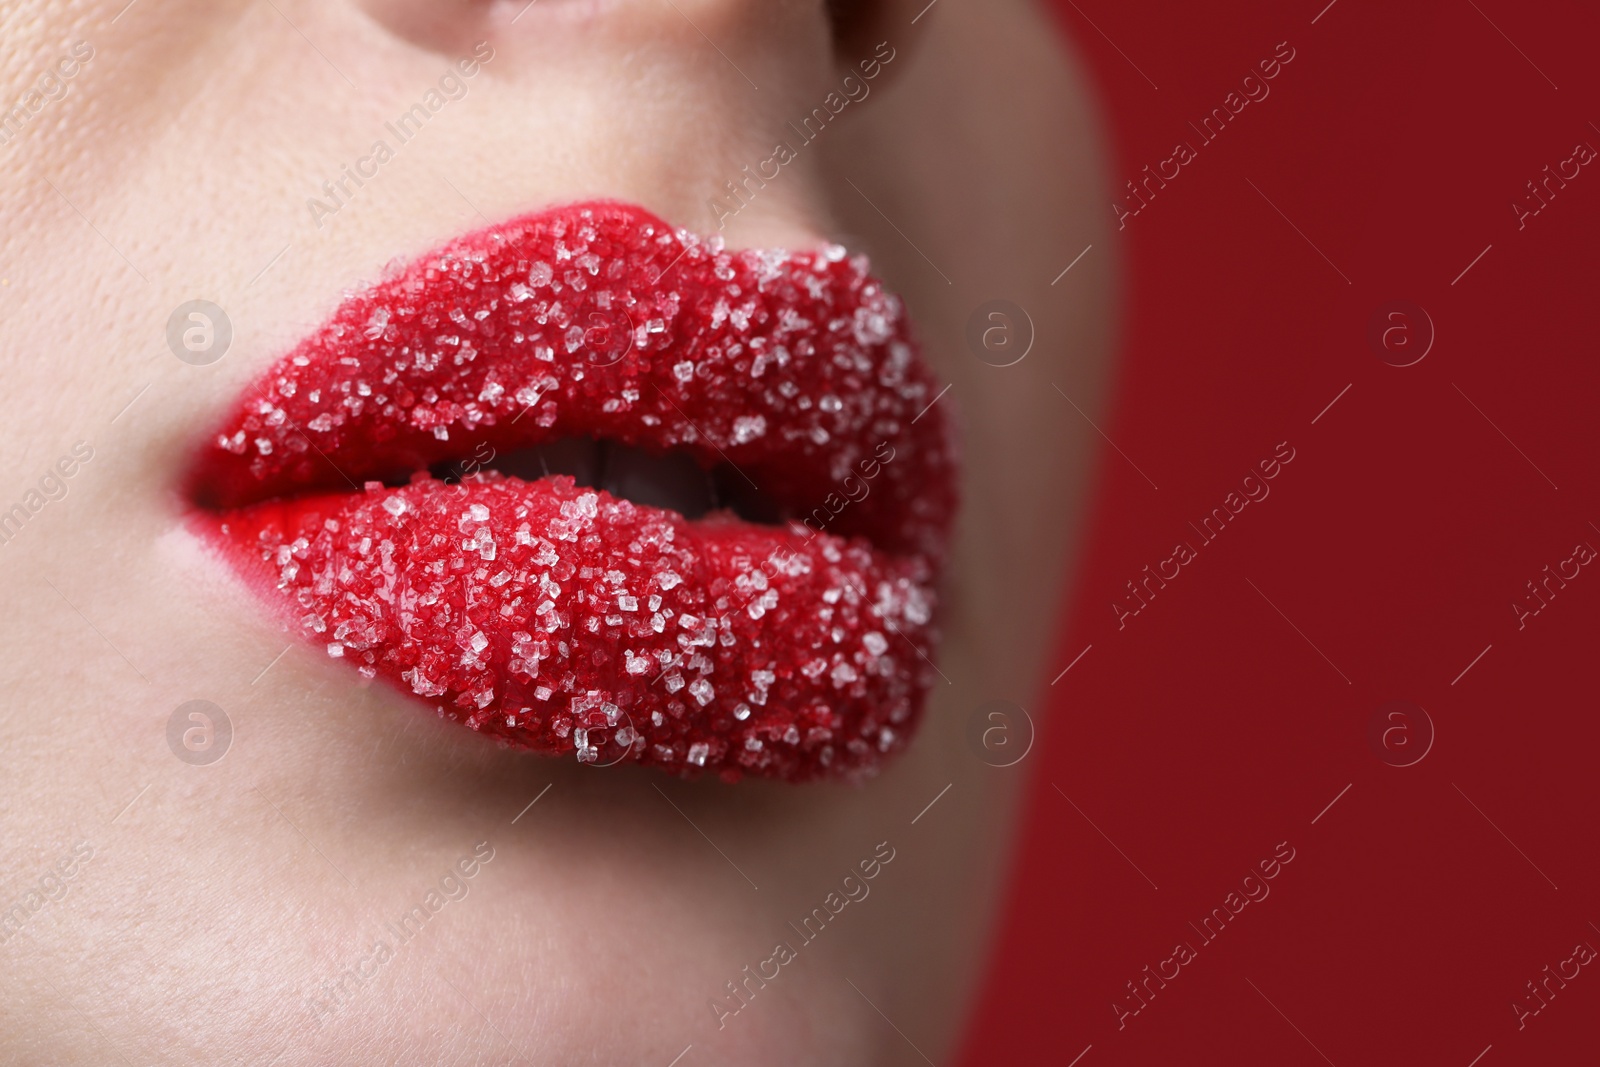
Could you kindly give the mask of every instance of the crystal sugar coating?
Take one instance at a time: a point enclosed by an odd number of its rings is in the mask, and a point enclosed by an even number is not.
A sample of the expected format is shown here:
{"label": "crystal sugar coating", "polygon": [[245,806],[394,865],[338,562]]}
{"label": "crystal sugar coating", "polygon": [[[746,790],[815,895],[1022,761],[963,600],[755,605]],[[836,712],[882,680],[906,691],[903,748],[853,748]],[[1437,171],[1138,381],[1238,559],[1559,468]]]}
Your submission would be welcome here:
{"label": "crystal sugar coating", "polygon": [[[207,509],[200,524],[248,579],[285,607],[291,624],[330,654],[431,703],[441,714],[517,746],[600,765],[630,760],[687,775],[862,778],[908,742],[935,674],[937,577],[956,504],[954,448],[936,384],[917,356],[898,302],[843,250],[727,252],[634,208],[608,203],[562,208],[468,236],[344,301],[328,324],[296,347],[252,387],[196,460],[189,491]],[[528,481],[487,470],[450,485],[426,474],[427,466],[573,437],[601,438],[734,466],[784,508],[781,525],[756,525],[717,511],[700,520],[622,500],[560,476]]]}

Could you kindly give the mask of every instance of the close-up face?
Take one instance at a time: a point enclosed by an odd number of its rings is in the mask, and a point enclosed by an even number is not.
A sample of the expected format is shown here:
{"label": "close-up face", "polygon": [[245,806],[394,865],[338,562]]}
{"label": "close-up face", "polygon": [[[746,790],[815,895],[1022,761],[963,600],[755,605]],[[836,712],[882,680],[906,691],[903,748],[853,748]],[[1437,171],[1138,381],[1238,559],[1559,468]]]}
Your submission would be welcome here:
{"label": "close-up face", "polygon": [[0,343],[0,596],[0,748],[0,1062],[79,1064],[923,1064],[951,1053],[985,962],[1037,703],[1081,536],[1108,373],[1118,254],[1107,222],[1100,123],[1068,42],[1033,3],[876,0],[21,0],[2,4]]}

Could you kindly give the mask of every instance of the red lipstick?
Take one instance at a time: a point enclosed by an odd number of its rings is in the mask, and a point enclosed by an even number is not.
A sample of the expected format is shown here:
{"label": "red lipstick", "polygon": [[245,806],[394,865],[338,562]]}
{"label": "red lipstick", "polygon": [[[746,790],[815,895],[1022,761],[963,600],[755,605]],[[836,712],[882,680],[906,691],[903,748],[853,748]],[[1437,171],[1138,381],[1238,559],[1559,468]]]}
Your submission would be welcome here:
{"label": "red lipstick", "polygon": [[295,630],[353,666],[428,701],[440,714],[515,746],[595,764],[632,760],[676,773],[804,779],[866,777],[909,741],[935,673],[937,581],[957,500],[951,428],[897,301],[845,250],[729,252],[632,206],[594,202],[531,215],[466,236],[346,298],[330,319],[254,383],[198,453],[186,482],[198,530]]}

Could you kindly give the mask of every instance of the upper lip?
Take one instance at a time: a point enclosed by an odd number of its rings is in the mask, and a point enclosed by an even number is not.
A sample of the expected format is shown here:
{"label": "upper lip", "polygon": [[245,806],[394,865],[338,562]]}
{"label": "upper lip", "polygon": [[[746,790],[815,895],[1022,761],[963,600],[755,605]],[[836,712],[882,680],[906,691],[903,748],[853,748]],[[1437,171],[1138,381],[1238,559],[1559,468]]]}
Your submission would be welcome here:
{"label": "upper lip", "polygon": [[[756,299],[741,276],[720,277],[729,261],[771,267],[784,252],[731,253],[627,205],[600,203],[530,215],[457,240],[342,302],[330,319],[245,390],[232,414],[207,440],[188,474],[188,496],[214,511],[315,491],[336,490],[472,457],[483,445],[500,454],[573,436],[603,438],[655,452],[682,449],[707,468],[725,461],[797,519],[826,516],[828,533],[867,536],[878,548],[940,560],[955,502],[954,457],[948,421],[933,403],[939,390],[907,335],[898,301],[837,245],[814,250],[849,317],[819,323],[786,308],[787,323],[749,323]],[[604,241],[608,225],[651,232],[651,240],[620,255],[569,254],[585,241],[565,227],[587,223]],[[881,441],[898,456],[863,500],[854,500],[846,479]],[[528,280],[542,250],[566,248],[567,271]]]}
{"label": "upper lip", "polygon": [[[918,355],[898,301],[837,245],[804,252],[726,251],[634,207],[598,201],[530,215],[463,237],[345,298],[331,318],[256,380],[197,452],[185,484],[205,527],[255,585],[275,583],[306,634],[439,704],[439,711],[524,746],[596,759],[589,729],[606,729],[631,758],[690,771],[690,765],[787,777],[868,773],[904,743],[925,699],[937,635],[931,609],[956,503],[956,460],[940,391]],[[475,476],[453,491],[414,472],[571,438],[604,439],[648,454],[681,453],[706,470],[724,463],[780,506],[781,527],[754,526],[720,516],[703,526],[663,508],[630,507],[559,480]],[[696,708],[675,696],[690,673]]]}

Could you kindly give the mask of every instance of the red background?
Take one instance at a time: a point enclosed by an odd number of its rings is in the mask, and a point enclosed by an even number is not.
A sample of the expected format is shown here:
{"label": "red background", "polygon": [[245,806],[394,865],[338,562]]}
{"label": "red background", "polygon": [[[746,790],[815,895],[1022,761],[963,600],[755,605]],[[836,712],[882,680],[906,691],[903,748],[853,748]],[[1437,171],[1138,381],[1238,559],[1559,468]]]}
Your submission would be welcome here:
{"label": "red background", "polygon": [[[1600,961],[1585,968],[1520,1028],[1511,1003],[1583,941],[1600,948],[1595,692],[1600,567],[1588,566],[1520,629],[1511,603],[1583,541],[1600,547],[1593,413],[1600,386],[1593,338],[1600,166],[1587,166],[1520,230],[1510,203],[1582,141],[1600,149],[1596,17],[1579,0],[1410,2],[1221,0],[1196,6],[1081,0],[1056,5],[1104,94],[1117,187],[1159,161],[1282,40],[1296,58],[1125,230],[1127,300],[1118,393],[1103,454],[1096,517],[1053,675],[1091,645],[1034,716],[1048,725],[1028,762],[1029,802],[999,947],[965,1046],[964,1063],[1181,1063],[1541,1065],[1597,1061]],[[1111,605],[1147,564],[1155,565],[1282,440],[1297,452],[1270,487],[1120,631]],[[1375,309],[1400,298],[1426,308],[1438,335],[1425,360],[1401,369],[1380,361],[1366,334]],[[1383,763],[1367,732],[1378,706],[1400,698],[1425,708],[1437,735],[1425,758],[1406,768]],[[1190,930],[1284,840],[1294,861],[1208,945]],[[1138,1006],[1125,987],[1187,940],[1198,956],[1119,1029],[1114,1001]]]}

